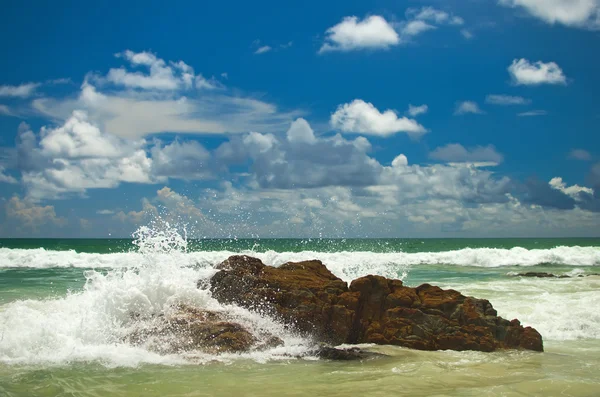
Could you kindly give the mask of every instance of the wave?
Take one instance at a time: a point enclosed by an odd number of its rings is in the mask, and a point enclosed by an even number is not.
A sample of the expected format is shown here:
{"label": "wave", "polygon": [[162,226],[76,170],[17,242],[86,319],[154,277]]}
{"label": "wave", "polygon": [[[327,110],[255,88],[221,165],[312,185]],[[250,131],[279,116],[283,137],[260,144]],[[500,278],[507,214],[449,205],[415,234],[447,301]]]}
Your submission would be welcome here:
{"label": "wave", "polygon": [[[446,265],[479,267],[530,266],[549,264],[572,266],[600,266],[600,247],[559,246],[551,249],[528,249],[517,247],[509,249],[483,248],[472,249],[468,248],[450,251],[405,253],[406,252],[384,253],[360,251],[320,252],[316,251],[284,252],[268,251],[264,252],[244,251],[194,251],[181,254],[179,259],[182,266],[214,266],[234,254],[248,254],[259,258],[267,265],[278,266],[286,262],[316,259],[321,259],[338,277],[352,270],[359,271],[364,268],[374,270],[392,266],[400,267],[422,265]],[[135,252],[107,253],[102,254],[90,253],[80,253],[73,251],[54,251],[41,248],[35,249],[18,249],[0,248],[0,268],[17,268],[21,267],[42,268],[76,267],[83,268],[127,268],[143,265],[146,260],[143,253]],[[169,261],[169,253],[155,253],[156,260]]]}
{"label": "wave", "polygon": [[[534,327],[540,332],[545,340],[600,339],[600,313],[597,309],[600,305],[600,277],[590,277],[570,279],[517,279],[486,281],[463,283],[449,283],[441,286],[445,288],[453,288],[464,294],[490,300],[500,316],[509,319],[517,318],[525,325]],[[575,269],[574,274],[581,274],[581,269]]]}

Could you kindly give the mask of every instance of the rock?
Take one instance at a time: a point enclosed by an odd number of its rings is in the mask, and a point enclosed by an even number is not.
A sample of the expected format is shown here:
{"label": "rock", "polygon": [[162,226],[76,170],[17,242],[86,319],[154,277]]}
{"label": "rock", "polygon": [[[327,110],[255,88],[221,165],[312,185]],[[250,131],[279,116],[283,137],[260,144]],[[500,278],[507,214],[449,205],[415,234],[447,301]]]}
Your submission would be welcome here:
{"label": "rock", "polygon": [[427,284],[414,288],[404,287],[401,281],[371,275],[354,280],[349,286],[330,272],[321,262],[316,260],[296,263],[287,263],[278,268],[266,266],[258,259],[245,256],[232,256],[218,266],[219,270],[210,281],[210,288],[215,299],[222,303],[234,303],[252,310],[269,313],[296,330],[313,336],[319,341],[336,345],[344,343],[352,344],[369,343],[398,345],[423,350],[467,350],[490,351],[507,348],[518,348],[543,351],[542,336],[533,328],[524,328],[517,320],[509,321],[498,316],[489,301],[464,296],[455,290],[446,290]]}
{"label": "rock", "polygon": [[351,313],[347,308],[334,304],[340,295],[348,290],[347,284],[333,275],[320,261],[310,261],[298,263],[289,263],[277,268],[266,266],[258,259],[245,256],[232,256],[216,268],[223,269],[212,277],[210,284],[213,297],[222,303],[235,303],[244,307],[274,315],[300,331],[317,335],[320,340],[336,344],[344,343],[352,325]]}
{"label": "rock", "polygon": [[519,273],[515,276],[526,277],[549,278],[568,278],[579,277],[598,276],[600,275],[599,273],[595,273],[579,274],[575,276],[571,276],[563,274],[564,275],[556,275],[551,273],[541,272],[528,272],[524,273]]}
{"label": "rock", "polygon": [[175,314],[157,317],[148,327],[146,322],[144,327],[135,331],[126,338],[133,344],[144,345],[153,350],[163,353],[178,353],[188,351],[200,351],[213,354],[222,353],[233,353],[246,352],[252,350],[262,350],[282,345],[283,341],[274,335],[254,335],[240,324],[228,320],[220,313],[195,309],[190,307],[183,306],[178,308]]}
{"label": "rock", "polygon": [[381,357],[385,357],[386,355],[378,353],[366,351],[356,347],[346,349],[336,348],[328,346],[321,346],[315,351],[308,354],[314,355],[320,358],[329,360],[342,361],[349,361],[362,360],[376,358]]}
{"label": "rock", "polygon": [[515,276],[527,277],[548,278],[570,278],[570,276],[566,275],[556,275],[551,273],[541,272],[527,272],[525,273],[519,273]]}

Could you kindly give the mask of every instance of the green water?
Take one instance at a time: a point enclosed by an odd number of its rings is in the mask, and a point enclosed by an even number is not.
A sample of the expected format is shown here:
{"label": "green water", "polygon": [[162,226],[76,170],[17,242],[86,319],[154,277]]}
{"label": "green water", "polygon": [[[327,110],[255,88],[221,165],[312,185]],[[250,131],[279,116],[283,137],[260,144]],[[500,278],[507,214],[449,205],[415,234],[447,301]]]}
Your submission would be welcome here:
{"label": "green water", "polygon": [[[513,276],[517,272],[536,271],[574,275],[600,273],[600,239],[421,239],[201,240],[188,242],[188,253],[160,257],[159,263],[173,259],[163,276],[152,279],[136,279],[138,273],[105,265],[119,265],[123,260],[145,262],[147,258],[134,253],[136,249],[131,240],[0,240],[0,396],[303,396],[391,396],[600,396],[600,277],[594,276],[559,279],[532,279]],[[94,338],[103,339],[113,328],[94,325],[93,321],[113,321],[106,313],[107,308],[126,308],[130,301],[155,301],[172,292],[173,283],[190,281],[192,285],[208,266],[217,264],[222,255],[251,251],[277,262],[301,257],[306,250],[349,278],[390,269],[408,285],[415,286],[427,282],[489,300],[504,318],[520,318],[523,323],[536,327],[544,336],[545,352],[504,351],[492,353],[466,352],[424,352],[389,346],[366,347],[388,356],[361,362],[331,362],[309,358],[280,357],[274,354],[255,357],[185,355],[161,358],[147,352],[128,348],[109,335],[106,342],[95,344]],[[532,266],[501,264],[504,257],[537,255],[545,260]],[[433,263],[412,259],[428,253],[443,253],[446,263]],[[469,255],[470,265],[459,264],[463,255]],[[450,252],[465,249],[473,250],[456,255]],[[412,261],[410,265],[393,261]],[[509,250],[520,246],[524,251]],[[487,248],[500,249],[491,253]]]}
{"label": "green water", "polygon": [[[600,247],[600,238],[506,238],[494,239],[488,238],[474,239],[341,239],[314,238],[310,239],[216,239],[188,240],[188,247],[189,251],[219,251],[223,250],[234,251],[252,250],[258,252],[264,252],[270,250],[281,252],[291,252],[310,251],[323,252],[360,251],[380,253],[391,252],[438,252],[456,250],[467,248],[490,248],[509,249],[515,247],[520,247],[528,249],[546,249],[563,246]],[[74,250],[78,252],[97,253],[125,252],[136,249],[132,239],[0,239],[0,248],[21,249],[31,249],[43,247],[48,250]]]}

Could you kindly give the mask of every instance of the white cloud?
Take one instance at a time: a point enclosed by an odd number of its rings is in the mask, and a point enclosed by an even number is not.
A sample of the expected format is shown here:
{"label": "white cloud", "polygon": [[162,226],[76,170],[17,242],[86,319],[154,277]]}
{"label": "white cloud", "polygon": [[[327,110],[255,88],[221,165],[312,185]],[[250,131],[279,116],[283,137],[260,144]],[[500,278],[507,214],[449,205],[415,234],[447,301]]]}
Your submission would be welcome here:
{"label": "white cloud", "polygon": [[5,174],[5,167],[1,165],[0,166],[0,183],[4,183],[15,184],[17,183],[17,181],[14,177]]}
{"label": "white cloud", "polygon": [[98,210],[96,213],[100,215],[111,215],[115,213],[113,210],[105,209],[103,210]]}
{"label": "white cloud", "polygon": [[496,105],[527,105],[531,103],[531,100],[520,96],[500,95],[495,94],[491,94],[486,96],[486,103]]}
{"label": "white cloud", "polygon": [[600,1],[596,0],[499,0],[499,4],[504,6],[516,8],[518,7],[526,11],[531,15],[550,24],[560,24],[571,27],[575,27],[596,30],[600,29]]}
{"label": "white cloud", "polygon": [[376,15],[372,15],[360,21],[356,16],[346,17],[339,23],[330,28],[326,32],[325,42],[320,49],[319,53],[334,51],[347,51],[369,49],[387,49],[391,46],[398,45],[400,41],[398,34],[391,25],[383,17]]}
{"label": "white cloud", "polygon": [[455,16],[445,11],[440,10],[432,7],[424,7],[419,10],[409,9],[406,13],[410,15],[413,14],[415,20],[423,20],[435,22],[437,24],[443,24],[445,23],[453,25],[463,25],[464,21],[461,17]]}
{"label": "white cloud", "polygon": [[385,137],[401,132],[405,132],[414,137],[418,137],[428,131],[415,120],[404,117],[398,117],[395,111],[389,109],[381,112],[372,104],[356,98],[354,101],[338,106],[337,110],[331,115],[330,124],[335,129],[350,133],[360,133]]}
{"label": "white cloud", "polygon": [[[105,77],[100,73],[88,73],[78,95],[70,94],[62,98],[40,97],[31,102],[32,111],[51,119],[56,123],[64,122],[77,110],[85,110],[91,122],[105,132],[122,137],[136,139],[150,134],[165,133],[221,134],[230,133],[241,133],[253,130],[265,132],[282,131],[291,121],[305,113],[299,110],[281,111],[275,104],[240,94],[238,90],[228,89],[214,79],[205,79],[189,65],[182,61],[166,61],[149,52],[124,51],[117,56],[126,61],[124,72],[109,72]],[[114,82],[108,81],[112,75]]]}
{"label": "white cloud", "polygon": [[161,141],[156,140],[153,147],[150,150],[152,161],[152,174],[157,178],[165,177],[187,179],[207,179],[212,177],[209,163],[211,155],[202,145],[195,141],[184,141],[176,140],[164,147]]}
{"label": "white cloud", "polygon": [[461,31],[460,32],[463,37],[468,40],[472,39],[474,36],[472,32],[470,30],[466,29],[461,29]]}
{"label": "white cloud", "polygon": [[13,114],[9,107],[5,105],[0,104],[0,114],[10,116]]}
{"label": "white cloud", "polygon": [[459,102],[456,107],[454,114],[456,115],[473,114],[482,114],[484,113],[479,107],[477,103],[473,101],[462,101],[464,102]]}
{"label": "white cloud", "polygon": [[593,195],[594,191],[593,189],[577,185],[577,184],[571,186],[567,186],[565,182],[559,177],[555,177],[550,180],[549,184],[553,189],[558,190],[571,197],[577,201],[581,200],[581,193],[585,193],[589,195]]}
{"label": "white cloud", "polygon": [[173,98],[173,95],[155,91],[135,92],[130,91],[102,93],[94,86],[86,82],[82,87],[80,95],[76,100],[69,99],[59,100],[44,98],[33,100],[32,105],[37,112],[55,119],[66,120],[76,109],[85,109],[91,120],[110,133],[121,137],[138,138],[146,135],[167,132],[217,134],[246,132],[251,129],[266,131],[282,130],[294,117],[301,116],[302,111],[280,112],[275,105],[252,98],[211,93],[192,98],[183,96]]}
{"label": "white cloud", "polygon": [[287,141],[294,143],[304,143],[311,144],[316,142],[314,132],[307,121],[303,118],[299,118],[292,123],[287,133]]}
{"label": "white cloud", "polygon": [[130,88],[137,88],[147,90],[171,91],[181,89],[189,89],[194,87],[198,89],[208,89],[208,90],[220,88],[222,85],[214,80],[210,81],[205,79],[202,75],[196,75],[193,68],[182,61],[166,63],[163,59],[158,58],[155,54],[148,52],[143,52],[137,53],[127,50],[115,56],[123,58],[129,62],[132,67],[144,67],[148,69],[148,73],[144,73],[137,71],[129,71],[124,67],[110,69],[105,79],[114,84],[124,86]]}
{"label": "white cloud", "polygon": [[38,231],[41,226],[48,225],[62,227],[67,223],[65,219],[57,216],[54,207],[49,205],[45,206],[40,206],[29,200],[25,199],[21,199],[17,196],[13,196],[5,205],[6,214],[8,219],[16,221],[18,229],[23,230]]}
{"label": "white cloud", "polygon": [[61,198],[74,194],[84,194],[88,189],[107,188],[114,188],[123,183],[136,183],[147,184],[164,183],[170,178],[192,180],[213,178],[210,165],[211,155],[199,142],[176,139],[167,145],[156,139],[149,141],[142,139],[133,140],[121,138],[107,133],[89,121],[85,112],[77,111],[62,125],[54,128],[42,127],[39,134],[34,134],[25,124],[20,127],[17,144],[18,161],[28,198],[39,200],[47,198]]}
{"label": "white cloud", "polygon": [[122,182],[141,183],[153,183],[162,179],[151,175],[152,159],[147,156],[144,146],[145,141],[129,141],[105,133],[89,121],[85,113],[77,111],[63,125],[55,128],[43,127],[37,136],[25,125],[20,127],[17,145],[19,156],[18,161],[22,171],[22,181],[27,190],[28,198],[37,200],[45,198],[58,198],[73,193],[83,194],[89,188],[114,188]]}
{"label": "white cloud", "polygon": [[257,54],[262,54],[268,52],[272,50],[272,47],[266,45],[258,48],[254,53]]}
{"label": "white cloud", "polygon": [[400,24],[400,36],[401,42],[406,43],[410,42],[414,37],[431,30],[434,30],[443,25],[450,25],[459,26],[464,24],[464,20],[460,17],[454,15],[442,10],[436,9],[432,7],[423,7],[420,9],[408,9],[406,13],[407,15],[407,20]]}
{"label": "white cloud", "polygon": [[529,117],[544,116],[548,114],[548,112],[544,110],[531,110],[533,111],[529,111],[518,113],[517,116],[522,117]]}
{"label": "white cloud", "polygon": [[493,145],[483,146],[479,146],[468,149],[459,144],[449,144],[445,146],[437,148],[429,154],[430,158],[450,163],[481,163],[498,164],[503,161],[503,156],[499,153],[498,153]]}
{"label": "white cloud", "polygon": [[42,127],[40,134],[41,138],[40,143],[41,152],[51,158],[120,158],[132,151],[132,144],[134,149],[140,146],[139,143],[131,142],[131,143],[112,135],[102,133],[98,127],[88,122],[88,118],[86,113],[82,111],[75,111],[72,116],[68,119],[64,125],[57,128],[52,128]]}
{"label": "white cloud", "polygon": [[331,137],[316,137],[309,124],[303,119],[298,119],[292,123],[284,138],[280,139],[271,134],[264,134],[253,132],[241,137],[232,137],[230,141],[223,144],[217,149],[215,156],[220,163],[228,166],[250,162],[251,175],[261,188],[279,188],[283,189],[312,188],[327,186],[363,186],[375,183],[381,170],[380,164],[366,153],[371,150],[371,145],[363,136],[350,141],[339,135]]}
{"label": "white cloud", "polygon": [[35,92],[37,88],[42,84],[38,83],[26,83],[17,86],[5,85],[0,85],[0,97],[13,97],[26,98],[32,96]]}
{"label": "white cloud", "polygon": [[411,105],[413,104],[409,104],[409,108],[407,112],[411,117],[415,117],[428,112],[428,105],[424,104],[425,105],[415,106]]}
{"label": "white cloud", "polygon": [[424,21],[420,20],[414,20],[406,23],[403,27],[401,31],[403,39],[403,41],[408,41],[410,37],[416,36],[427,31],[438,29],[434,26],[429,24]]}
{"label": "white cloud", "polygon": [[592,158],[591,154],[587,151],[583,149],[572,149],[569,154],[569,158],[570,158],[583,161],[588,161],[592,159]]}
{"label": "white cloud", "polygon": [[554,62],[545,63],[540,61],[533,63],[523,58],[513,60],[512,64],[508,67],[508,71],[515,85],[530,85],[553,84],[567,85],[566,77],[560,67]]}

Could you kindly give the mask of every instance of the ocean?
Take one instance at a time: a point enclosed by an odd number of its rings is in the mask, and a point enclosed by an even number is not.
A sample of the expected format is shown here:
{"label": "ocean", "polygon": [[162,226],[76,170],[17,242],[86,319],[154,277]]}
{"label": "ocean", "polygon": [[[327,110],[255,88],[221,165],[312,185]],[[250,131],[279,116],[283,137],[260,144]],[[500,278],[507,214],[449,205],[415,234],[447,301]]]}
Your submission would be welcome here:
{"label": "ocean", "polygon": [[[0,239],[0,396],[354,396],[600,396],[600,276],[587,275],[600,272],[600,239],[235,239],[187,240],[174,230],[157,231],[142,227],[134,239]],[[233,254],[255,255],[268,265],[277,266],[289,261],[320,259],[336,275],[347,282],[369,273],[402,279],[406,285],[415,286],[427,282],[490,301],[502,317],[535,327],[543,335],[545,352],[505,351],[490,353],[444,351],[428,352],[390,346],[362,346],[388,356],[360,362],[334,362],[318,359],[307,353],[314,343],[293,333],[273,319],[241,308],[218,304],[206,289],[196,287],[198,280],[209,279],[215,272],[214,266]],[[141,320],[130,313],[143,313],[148,320],[179,303],[222,312],[253,330],[268,330],[286,342],[284,346],[246,354],[161,353],[150,346],[129,345],[124,338]],[[566,275],[570,278],[525,278],[515,274],[532,271]]]}

